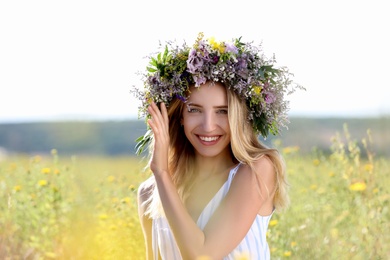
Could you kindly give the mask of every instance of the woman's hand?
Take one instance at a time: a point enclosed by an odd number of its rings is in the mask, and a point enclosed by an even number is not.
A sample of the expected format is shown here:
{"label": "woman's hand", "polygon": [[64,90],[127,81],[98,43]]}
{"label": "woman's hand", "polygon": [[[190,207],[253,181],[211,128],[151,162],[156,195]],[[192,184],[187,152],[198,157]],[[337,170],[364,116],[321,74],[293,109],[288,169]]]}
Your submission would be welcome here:
{"label": "woman's hand", "polygon": [[152,118],[147,121],[152,130],[154,135],[154,148],[152,158],[150,165],[151,170],[154,175],[161,175],[164,171],[168,173],[168,160],[169,138],[169,122],[167,110],[165,104],[161,102],[161,113],[157,106],[153,101],[148,108],[148,112],[149,112]]}

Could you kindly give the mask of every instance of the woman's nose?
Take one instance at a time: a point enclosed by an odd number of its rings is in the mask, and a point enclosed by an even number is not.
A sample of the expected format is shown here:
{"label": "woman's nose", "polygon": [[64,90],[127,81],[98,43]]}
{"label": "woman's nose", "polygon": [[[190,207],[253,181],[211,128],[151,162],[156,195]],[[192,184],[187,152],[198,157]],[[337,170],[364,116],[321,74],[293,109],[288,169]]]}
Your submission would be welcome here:
{"label": "woman's nose", "polygon": [[215,130],[216,126],[216,119],[214,113],[204,113],[203,123],[203,127],[204,131],[209,132],[211,132]]}

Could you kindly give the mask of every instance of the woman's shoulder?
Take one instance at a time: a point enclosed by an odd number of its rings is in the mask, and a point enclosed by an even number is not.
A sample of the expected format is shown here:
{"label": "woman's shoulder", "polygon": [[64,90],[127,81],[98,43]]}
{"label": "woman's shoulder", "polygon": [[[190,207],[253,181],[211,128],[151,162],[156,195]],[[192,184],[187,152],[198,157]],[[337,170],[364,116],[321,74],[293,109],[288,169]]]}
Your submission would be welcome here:
{"label": "woman's shoulder", "polygon": [[245,172],[250,172],[259,174],[263,175],[266,174],[271,174],[271,175],[275,174],[275,169],[274,164],[270,158],[266,155],[264,154],[250,163],[241,164],[239,168],[240,171]]}

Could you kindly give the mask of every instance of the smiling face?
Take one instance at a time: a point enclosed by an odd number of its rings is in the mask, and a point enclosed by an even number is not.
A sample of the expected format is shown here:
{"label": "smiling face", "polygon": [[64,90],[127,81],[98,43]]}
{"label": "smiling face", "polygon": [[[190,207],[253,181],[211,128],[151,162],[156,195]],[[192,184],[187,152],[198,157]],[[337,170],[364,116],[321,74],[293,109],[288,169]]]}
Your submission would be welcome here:
{"label": "smiling face", "polygon": [[228,118],[228,103],[226,89],[222,84],[218,83],[212,84],[207,83],[202,85],[198,88],[192,87],[191,90],[190,96],[184,108],[182,122],[184,126],[184,131],[187,138],[195,149],[195,154],[206,157],[213,157],[221,155],[226,156],[230,155],[230,150],[229,146],[230,140],[230,128]]}

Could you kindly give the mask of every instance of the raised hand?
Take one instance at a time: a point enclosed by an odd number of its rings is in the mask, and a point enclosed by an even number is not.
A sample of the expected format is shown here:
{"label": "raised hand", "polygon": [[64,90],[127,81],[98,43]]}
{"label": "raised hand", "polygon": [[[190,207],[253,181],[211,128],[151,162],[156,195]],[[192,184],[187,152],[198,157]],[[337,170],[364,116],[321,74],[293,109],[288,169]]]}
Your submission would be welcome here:
{"label": "raised hand", "polygon": [[154,175],[159,175],[164,172],[168,173],[168,160],[169,138],[169,122],[167,110],[165,104],[163,103],[160,104],[161,112],[153,101],[148,108],[148,112],[149,112],[152,118],[147,121],[152,130],[154,135],[154,149],[150,166],[151,170]]}

